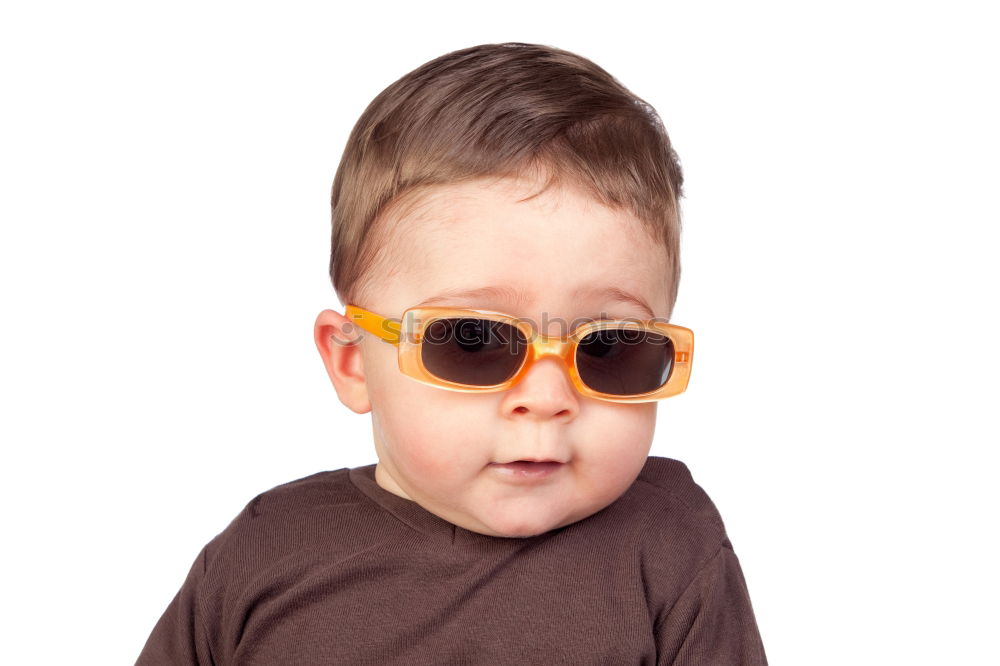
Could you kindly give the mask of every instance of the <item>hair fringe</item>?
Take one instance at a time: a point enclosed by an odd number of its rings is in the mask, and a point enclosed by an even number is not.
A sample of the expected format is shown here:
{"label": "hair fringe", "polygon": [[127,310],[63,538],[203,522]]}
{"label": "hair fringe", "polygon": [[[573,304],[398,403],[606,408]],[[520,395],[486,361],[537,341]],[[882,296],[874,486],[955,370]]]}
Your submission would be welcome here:
{"label": "hair fringe", "polygon": [[546,175],[545,184],[534,196],[565,180],[583,189],[604,206],[631,212],[666,252],[670,274],[666,275],[669,311],[674,307],[680,275],[679,246],[681,226],[679,201],[682,195],[683,175],[680,163],[657,111],[593,62],[571,52],[545,45],[509,42],[474,46],[440,56],[407,73],[378,94],[366,108],[352,130],[333,181],[330,277],[343,304],[364,302],[372,280],[392,245],[386,224],[390,212],[400,212],[423,188],[481,178],[517,176],[533,172]]}

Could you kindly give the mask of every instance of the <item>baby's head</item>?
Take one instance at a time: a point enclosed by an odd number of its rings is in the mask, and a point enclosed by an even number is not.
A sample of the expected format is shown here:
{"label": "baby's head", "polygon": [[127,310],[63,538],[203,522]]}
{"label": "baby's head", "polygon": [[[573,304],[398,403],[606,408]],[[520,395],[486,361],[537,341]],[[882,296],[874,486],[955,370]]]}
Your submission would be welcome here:
{"label": "baby's head", "polygon": [[[681,170],[657,113],[594,63],[564,50],[530,44],[490,44],[460,50],[433,60],[394,82],[372,101],[352,131],[334,181],[331,280],[348,312],[323,311],[316,320],[315,339],[340,400],[356,413],[372,412],[378,485],[461,527],[483,534],[512,537],[533,536],[580,520],[610,505],[633,484],[650,453],[658,398],[684,390],[691,343],[684,329],[667,325],[678,290]],[[661,335],[642,330],[643,342],[612,329],[584,331],[578,355],[596,359],[587,369],[574,363],[571,331],[580,324],[605,320],[657,321]],[[429,319],[402,316],[415,306],[481,310],[517,318],[453,319],[424,328]],[[643,372],[623,379],[614,369],[644,358]],[[565,345],[531,348],[531,330],[547,343],[568,335]]]}

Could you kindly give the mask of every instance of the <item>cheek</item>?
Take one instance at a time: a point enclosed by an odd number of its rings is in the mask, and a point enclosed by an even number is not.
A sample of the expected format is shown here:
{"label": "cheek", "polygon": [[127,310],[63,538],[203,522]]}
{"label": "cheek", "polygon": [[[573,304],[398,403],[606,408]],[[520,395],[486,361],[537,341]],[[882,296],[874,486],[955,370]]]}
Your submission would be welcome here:
{"label": "cheek", "polygon": [[602,447],[617,451],[641,449],[650,445],[655,427],[656,407],[655,403],[640,403],[633,405],[602,404],[597,407],[599,411],[593,415],[595,437],[599,433],[599,439],[614,446]]}
{"label": "cheek", "polygon": [[655,403],[641,403],[636,405],[617,406],[619,405],[601,406],[602,414],[595,415],[594,426],[588,439],[587,459],[593,464],[590,469],[602,472],[610,483],[618,483],[624,479],[630,482],[645,463],[650,449],[655,428],[656,407]]}
{"label": "cheek", "polygon": [[467,396],[426,386],[403,377],[393,390],[385,393],[389,401],[381,402],[377,417],[381,440],[398,467],[405,470],[413,478],[446,483],[452,478],[458,479],[490,452],[484,429],[488,419],[476,417],[483,405],[466,400]]}

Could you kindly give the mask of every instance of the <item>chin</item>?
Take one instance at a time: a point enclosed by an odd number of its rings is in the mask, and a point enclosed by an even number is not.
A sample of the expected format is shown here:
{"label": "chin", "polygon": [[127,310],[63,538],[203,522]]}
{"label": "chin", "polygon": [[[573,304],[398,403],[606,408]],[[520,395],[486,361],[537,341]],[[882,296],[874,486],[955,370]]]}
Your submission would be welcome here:
{"label": "chin", "polygon": [[556,528],[556,523],[550,522],[544,522],[537,520],[524,520],[523,517],[514,517],[513,519],[499,522],[489,526],[497,536],[512,538],[526,538],[541,535]]}

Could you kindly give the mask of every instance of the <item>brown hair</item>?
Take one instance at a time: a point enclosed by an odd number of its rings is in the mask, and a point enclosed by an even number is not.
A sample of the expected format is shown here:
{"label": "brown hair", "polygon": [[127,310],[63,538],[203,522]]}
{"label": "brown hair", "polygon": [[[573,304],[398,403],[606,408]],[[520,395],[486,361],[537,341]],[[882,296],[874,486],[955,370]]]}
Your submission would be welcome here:
{"label": "brown hair", "polygon": [[414,202],[427,187],[489,177],[519,176],[533,170],[546,174],[545,184],[536,196],[564,177],[607,207],[627,210],[642,222],[651,240],[663,244],[668,260],[668,316],[674,305],[679,281],[680,199],[683,179],[678,159],[657,112],[595,63],[578,55],[550,46],[520,43],[483,44],[445,54],[404,75],[376,96],[359,118],[350,135],[332,186],[332,245],[329,276],[342,303],[367,305],[367,295],[387,253],[401,245],[400,234],[389,234],[386,221]]}

